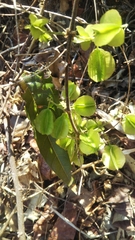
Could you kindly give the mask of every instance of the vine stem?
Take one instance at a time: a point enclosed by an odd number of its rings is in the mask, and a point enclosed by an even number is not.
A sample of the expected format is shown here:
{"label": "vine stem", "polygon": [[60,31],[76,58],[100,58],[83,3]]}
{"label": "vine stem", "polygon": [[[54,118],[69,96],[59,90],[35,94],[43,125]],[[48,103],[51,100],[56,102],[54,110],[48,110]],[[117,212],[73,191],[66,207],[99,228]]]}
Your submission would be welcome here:
{"label": "vine stem", "polygon": [[[74,0],[73,5],[72,14],[69,26],[67,33],[68,37],[67,38],[67,45],[66,58],[66,62],[68,63],[69,62],[70,58],[70,56],[72,40],[75,28],[75,20],[77,13],[78,8],[79,0]],[[74,122],[72,118],[70,107],[70,103],[68,87],[68,83],[69,69],[68,64],[67,65],[65,71],[65,87],[66,103],[66,110],[68,114],[70,121],[74,130],[77,135],[78,135],[78,131]]]}

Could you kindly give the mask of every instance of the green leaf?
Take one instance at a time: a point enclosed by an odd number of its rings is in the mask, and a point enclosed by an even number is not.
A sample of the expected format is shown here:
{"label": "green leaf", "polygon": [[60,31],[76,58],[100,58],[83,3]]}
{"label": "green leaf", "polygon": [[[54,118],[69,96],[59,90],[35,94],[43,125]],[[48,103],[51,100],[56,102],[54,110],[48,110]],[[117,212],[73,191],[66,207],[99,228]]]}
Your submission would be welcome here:
{"label": "green leaf", "polygon": [[84,38],[87,37],[85,38],[89,37],[88,31],[87,33],[85,29],[86,28],[84,28],[81,26],[77,26],[76,28],[80,36],[83,36]]}
{"label": "green leaf", "polygon": [[75,108],[76,113],[86,117],[88,117],[92,115],[93,115],[96,110],[96,107],[95,102],[93,98],[89,96],[82,96],[80,97],[79,97],[73,105],[74,110]]}
{"label": "green leaf", "polygon": [[112,56],[109,52],[103,50],[103,49],[98,48],[94,50],[93,51],[90,55],[88,62],[88,73],[91,79],[92,79],[96,82],[98,82],[103,81],[107,79],[111,76],[115,69],[115,62]]}
{"label": "green leaf", "polygon": [[74,154],[72,158],[72,162],[76,165],[80,167],[81,167],[84,162],[84,158],[83,155],[79,154],[79,155],[78,157],[75,151]]}
{"label": "green leaf", "polygon": [[63,113],[62,115],[55,120],[54,124],[53,133],[52,131],[52,136],[57,139],[64,138],[67,136],[69,128],[69,121],[68,117],[66,113]]}
{"label": "green leaf", "polygon": [[36,26],[34,27],[38,26],[36,27],[41,27],[48,23],[49,21],[50,20],[46,18],[42,18],[38,19],[38,17],[34,14],[31,13],[29,16],[30,21],[31,25]]}
{"label": "green leaf", "polygon": [[115,29],[109,32],[101,33],[103,34],[97,33],[95,36],[94,42],[96,46],[103,46],[108,44],[108,46],[113,39],[121,30],[121,28],[116,28],[118,29]]}
{"label": "green leaf", "polygon": [[80,44],[83,51],[87,51],[89,49],[91,42],[89,41],[85,41],[87,42],[83,42]]}
{"label": "green leaf", "polygon": [[[69,97],[71,101],[75,100],[79,97],[80,93],[80,88],[72,82],[70,81],[68,81],[68,91]],[[65,87],[62,92],[62,97],[66,98],[65,97]]]}
{"label": "green leaf", "polygon": [[119,13],[116,9],[110,9],[112,10],[108,10],[102,17],[101,16],[100,23],[113,23],[119,25],[120,27],[122,23],[122,19]]}
{"label": "green leaf", "polygon": [[47,163],[50,167],[58,176],[61,179],[67,184],[69,184],[71,180],[71,165],[67,152],[61,148],[55,143],[55,139],[50,136],[42,135],[38,132],[36,130],[35,135],[35,137],[39,148],[42,155]]}
{"label": "green leaf", "polygon": [[122,29],[120,29],[120,30],[115,36],[108,44],[109,46],[113,46],[117,47],[123,44],[124,43],[125,35],[125,31]]}
{"label": "green leaf", "polygon": [[135,114],[127,114],[129,115],[125,115],[123,120],[122,123],[123,129],[125,133],[131,135],[135,135]]}
{"label": "green leaf", "polygon": [[104,151],[102,155],[102,160],[104,164],[106,167],[107,168],[111,170],[117,170],[123,167],[125,163],[126,159],[125,161],[125,156],[119,147],[115,145],[109,145],[104,148]]}
{"label": "green leaf", "polygon": [[47,42],[51,40],[52,38],[48,32],[47,34],[47,32],[44,28],[44,34],[41,34],[39,37],[39,41],[42,42]]}
{"label": "green leaf", "polygon": [[67,150],[67,149],[70,144],[72,140],[71,138],[67,137],[59,139],[55,142],[60,146],[60,147],[66,150]]}
{"label": "green leaf", "polygon": [[93,33],[92,25],[90,24],[86,26],[86,28],[81,27],[83,26],[78,26],[76,27],[79,34],[80,35],[75,36],[73,41],[76,43],[81,43],[81,47],[85,52],[90,46],[90,44],[93,39],[94,38]]}
{"label": "green leaf", "polygon": [[52,39],[51,35],[49,33],[45,27],[43,26],[49,22],[49,19],[45,18],[39,18],[39,20],[35,14],[30,14],[29,17],[31,25],[27,25],[26,24],[25,29],[30,29],[30,31],[34,39],[39,39],[40,42],[46,42]]}
{"label": "green leaf", "polygon": [[36,27],[31,26],[30,30],[31,34],[35,40],[39,38],[40,36],[40,35],[44,34],[42,33],[44,32],[39,29],[34,28]]}
{"label": "green leaf", "polygon": [[47,108],[47,109],[42,110],[37,116],[34,122],[36,128],[38,132],[44,135],[44,134],[49,135],[52,133],[53,127],[54,126],[53,119],[54,118],[53,114],[51,110]]}
{"label": "green leaf", "polygon": [[117,30],[121,27],[117,24],[111,23],[99,23],[101,24],[96,24],[92,26],[93,30],[95,30],[100,33],[108,33],[112,31],[113,30]]}
{"label": "green leaf", "polygon": [[37,27],[41,28],[50,21],[48,20],[50,19],[44,18],[40,18],[42,19],[36,19],[32,25],[35,27],[37,26]]}
{"label": "green leaf", "polygon": [[92,27],[95,32],[95,36],[94,40],[93,40],[96,46],[103,46],[108,44],[108,45],[117,47],[118,46],[122,45],[124,41],[124,31],[122,28],[122,20],[120,15],[117,10],[115,10],[113,9],[108,11],[101,17],[100,22],[101,23],[93,25]]}
{"label": "green leaf", "polygon": [[36,15],[31,13],[29,16],[30,21],[31,25],[34,25],[34,22],[38,19]]}
{"label": "green leaf", "polygon": [[79,147],[82,153],[86,154],[87,155],[94,154],[92,153],[97,153],[97,151],[99,147],[100,142],[100,138],[99,134],[97,130],[90,129],[88,132],[89,133],[83,134],[81,134],[80,137],[80,142]]}
{"label": "green leaf", "polygon": [[[22,96],[25,101],[25,108],[27,115],[27,116],[30,120],[32,123],[33,125],[33,122],[36,117],[37,111],[37,107],[35,101],[31,92],[28,88],[28,87],[25,86],[26,88],[27,89],[23,88],[24,90],[24,92]],[[23,83],[23,87],[25,83],[23,82],[21,82],[20,86],[21,84],[21,88]]]}

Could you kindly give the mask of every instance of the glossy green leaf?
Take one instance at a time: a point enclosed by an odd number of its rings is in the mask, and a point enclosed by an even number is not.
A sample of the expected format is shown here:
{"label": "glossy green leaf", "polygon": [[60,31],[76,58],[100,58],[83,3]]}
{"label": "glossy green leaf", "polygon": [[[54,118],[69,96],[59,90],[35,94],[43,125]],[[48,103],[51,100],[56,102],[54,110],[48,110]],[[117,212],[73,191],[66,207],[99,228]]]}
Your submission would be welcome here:
{"label": "glossy green leaf", "polygon": [[83,51],[87,51],[89,49],[91,42],[90,41],[87,41],[83,42],[80,44]]}
{"label": "glossy green leaf", "polygon": [[47,109],[42,110],[37,116],[34,122],[36,128],[38,132],[44,135],[44,134],[49,135],[51,134],[54,126],[53,119],[54,118],[53,114],[51,110],[47,108]]}
{"label": "glossy green leaf", "polygon": [[[101,33],[103,34],[97,33],[95,36],[94,42],[96,46],[103,46],[108,44],[109,45],[110,43],[114,38],[121,30],[121,28],[116,28],[118,29],[115,29],[109,32]],[[117,41],[116,44],[117,46]],[[123,42],[123,39],[122,40]]]}
{"label": "glossy green leaf", "polygon": [[66,113],[63,113],[62,115],[55,120],[54,124],[53,133],[52,131],[52,136],[57,139],[64,138],[67,136],[69,129],[69,121],[68,117]]}
{"label": "glossy green leaf", "polygon": [[56,142],[56,143],[68,152],[68,156],[69,156],[71,162],[78,166],[80,166],[84,163],[84,159],[82,154],[77,151],[80,149],[76,149],[76,143],[74,138],[68,137],[66,138],[58,139]]}
{"label": "glossy green leaf", "polygon": [[120,27],[122,23],[122,19],[119,13],[116,9],[110,9],[112,10],[108,10],[102,17],[101,16],[100,23],[113,23],[119,25]]}
{"label": "glossy green leaf", "polygon": [[125,133],[131,135],[135,135],[135,114],[127,114],[129,115],[125,115],[123,120],[122,123],[123,129]]}
{"label": "glossy green leaf", "polygon": [[31,26],[30,30],[31,34],[35,40],[39,38],[41,34],[44,34],[42,33],[44,32],[39,29],[37,29],[33,26]]}
{"label": "glossy green leaf", "polygon": [[100,33],[108,33],[114,30],[117,30],[121,27],[117,24],[111,23],[99,23],[101,24],[96,24],[92,26],[93,30],[95,30]]}
{"label": "glossy green leaf", "polygon": [[29,25],[25,26],[25,29],[30,29],[30,31],[34,39],[39,39],[40,42],[46,42],[52,39],[51,35],[49,33],[45,27],[43,26],[49,22],[49,19],[45,18],[39,18],[39,20],[35,14],[30,14],[29,17],[31,25]]}
{"label": "glossy green leaf", "polygon": [[36,15],[31,13],[29,16],[30,21],[31,25],[34,25],[34,23],[37,19],[37,16]]}
{"label": "glossy green leaf", "polygon": [[85,30],[86,29],[81,26],[77,26],[76,28],[80,36],[83,36],[85,39],[85,37],[89,37],[89,35],[87,31]]}
{"label": "glossy green leaf", "polygon": [[36,19],[33,24],[33,26],[38,27],[39,27],[39,28],[43,26],[49,22],[49,19],[45,18],[40,18],[42,19]]}
{"label": "glossy green leaf", "polygon": [[76,113],[81,115],[82,116],[88,117],[92,115],[93,115],[96,110],[96,107],[95,102],[93,98],[89,96],[83,96],[79,97],[73,105],[74,110],[75,108]]}
{"label": "glossy green leaf", "polygon": [[120,15],[117,10],[113,9],[108,11],[101,17],[100,22],[99,24],[96,24],[92,26],[93,30],[95,31],[95,35],[94,42],[96,46],[103,46],[108,44],[108,45],[117,47],[118,46],[122,45],[124,41],[124,31],[122,28],[122,20]]}
{"label": "glossy green leaf", "polygon": [[72,162],[76,165],[80,167],[81,167],[84,162],[84,159],[83,154],[79,154],[79,155],[78,157],[75,151],[74,154],[72,158]]}
{"label": "glossy green leaf", "polygon": [[115,36],[108,44],[109,46],[113,46],[116,47],[120,46],[124,43],[125,37],[125,31],[121,28],[120,30]]}
{"label": "glossy green leaf", "polygon": [[71,180],[71,165],[67,152],[61,148],[56,144],[55,139],[50,136],[43,135],[36,131],[35,133],[35,137],[39,148],[42,155],[47,163],[50,167],[58,176],[61,179],[67,184],[69,184]]}
{"label": "glossy green leaf", "polygon": [[90,44],[93,39],[94,38],[93,33],[92,25],[90,24],[86,26],[86,28],[81,27],[83,26],[78,26],[76,27],[79,34],[80,35],[75,36],[73,41],[76,43],[80,43],[81,44],[81,48],[85,51],[90,47]]}
{"label": "glossy green leaf", "polygon": [[86,123],[86,126],[88,130],[92,128],[93,128],[93,129],[97,127],[97,123],[93,120],[92,119],[88,119]]}
{"label": "glossy green leaf", "polygon": [[48,23],[49,21],[49,19],[45,18],[41,18],[37,19],[39,18],[34,14],[31,13],[29,16],[30,21],[31,25],[39,27],[41,27]]}
{"label": "glossy green leaf", "polygon": [[47,42],[51,40],[52,38],[49,33],[46,32],[48,31],[44,32],[44,34],[41,34],[39,37],[39,41],[42,42]]}
{"label": "glossy green leaf", "polygon": [[63,138],[56,140],[56,143],[62,148],[66,150],[67,150],[67,149],[70,144],[72,140],[70,137],[66,137],[64,138]]}
{"label": "glossy green leaf", "polygon": [[80,138],[80,142],[79,147],[82,153],[86,154],[87,155],[94,154],[92,153],[97,153],[97,151],[99,147],[100,141],[100,137],[98,131],[92,129],[88,131],[89,132],[82,135],[81,133]]}
{"label": "glossy green leaf", "polygon": [[80,114],[76,113],[74,109],[72,109],[71,112],[73,120],[78,127],[81,126],[82,120],[82,116],[81,118]]}
{"label": "glossy green leaf", "polygon": [[104,164],[106,167],[107,168],[111,170],[117,170],[123,167],[125,163],[126,159],[125,161],[125,156],[119,147],[115,145],[109,145],[104,148],[104,151],[102,155],[102,160]]}
{"label": "glossy green leaf", "polygon": [[75,144],[75,139],[71,138],[70,144],[68,145],[66,149],[68,153],[71,163],[74,155],[75,153],[76,155],[76,151],[75,147],[76,143]]}
{"label": "glossy green leaf", "polygon": [[83,26],[78,26],[76,27],[78,32],[80,36],[84,38],[84,39],[91,40],[93,39],[93,32],[92,25],[90,24],[86,26],[86,28],[81,27]]}
{"label": "glossy green leaf", "polygon": [[88,73],[91,79],[92,79],[96,82],[98,82],[103,81],[107,79],[111,76],[115,69],[115,62],[112,56],[109,52],[102,50],[104,49],[97,48],[91,53],[88,62]]}
{"label": "glossy green leaf", "polygon": [[[70,81],[68,81],[68,91],[69,97],[71,101],[75,100],[79,97],[80,93],[80,88],[72,82]],[[65,87],[62,92],[62,97],[66,98],[65,97]]]}

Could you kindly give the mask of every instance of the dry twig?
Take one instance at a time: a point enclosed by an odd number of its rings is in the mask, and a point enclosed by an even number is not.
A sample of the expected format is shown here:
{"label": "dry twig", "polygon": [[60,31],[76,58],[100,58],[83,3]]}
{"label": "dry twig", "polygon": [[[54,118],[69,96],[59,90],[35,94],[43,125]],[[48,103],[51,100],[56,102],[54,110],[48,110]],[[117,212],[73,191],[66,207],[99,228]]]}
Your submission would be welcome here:
{"label": "dry twig", "polygon": [[15,161],[13,150],[11,134],[10,124],[10,120],[9,117],[5,117],[4,121],[4,125],[5,131],[7,142],[8,156],[11,170],[14,186],[16,194],[17,211],[18,221],[18,232],[19,240],[26,240],[25,235],[24,221],[23,206],[22,195],[20,187],[20,183],[19,183],[17,171]]}

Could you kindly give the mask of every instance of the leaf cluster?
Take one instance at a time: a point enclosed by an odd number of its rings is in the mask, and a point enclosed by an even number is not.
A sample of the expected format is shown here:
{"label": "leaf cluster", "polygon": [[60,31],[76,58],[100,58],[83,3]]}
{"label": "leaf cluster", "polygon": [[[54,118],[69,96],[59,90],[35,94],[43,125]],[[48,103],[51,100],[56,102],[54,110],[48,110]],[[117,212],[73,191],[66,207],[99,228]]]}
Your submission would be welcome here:
{"label": "leaf cluster", "polygon": [[[80,88],[74,83],[68,80],[68,97],[70,101],[70,118],[66,108],[65,100],[66,94],[65,86],[60,94],[57,90],[56,90],[52,82],[52,78],[45,79],[42,73],[33,73],[30,75],[24,74],[20,84],[24,92],[23,97],[26,103],[26,111],[35,132],[35,137],[41,153],[51,168],[65,183],[69,184],[71,180],[71,166],[73,163],[80,166],[84,163],[84,155],[98,154],[99,150],[103,149],[102,159],[105,166],[111,170],[117,170],[123,167],[125,160],[125,156],[119,147],[110,144],[106,144],[102,137],[104,132],[104,127],[102,122],[96,119],[94,115],[96,111],[96,104],[94,100],[91,96],[80,96]],[[73,41],[80,44],[83,49],[86,50],[90,47],[91,42],[95,43],[95,48],[88,58],[88,73],[91,79],[97,82],[103,81],[109,78],[115,70],[115,62],[111,54],[100,47],[107,45],[117,47],[124,43],[124,29],[125,25],[122,25],[122,18],[116,10],[113,9],[106,12],[101,18],[99,23],[94,25],[90,24],[84,28],[81,26],[77,26],[78,35],[75,36]],[[32,36],[40,41],[47,41],[51,40],[51,36],[44,25],[48,23],[49,19],[39,18],[32,14],[30,16],[30,24],[25,28],[30,29]],[[125,116],[122,123],[125,133],[130,134],[135,133],[135,115],[130,114]],[[74,130],[73,123],[76,127],[77,131]]]}

